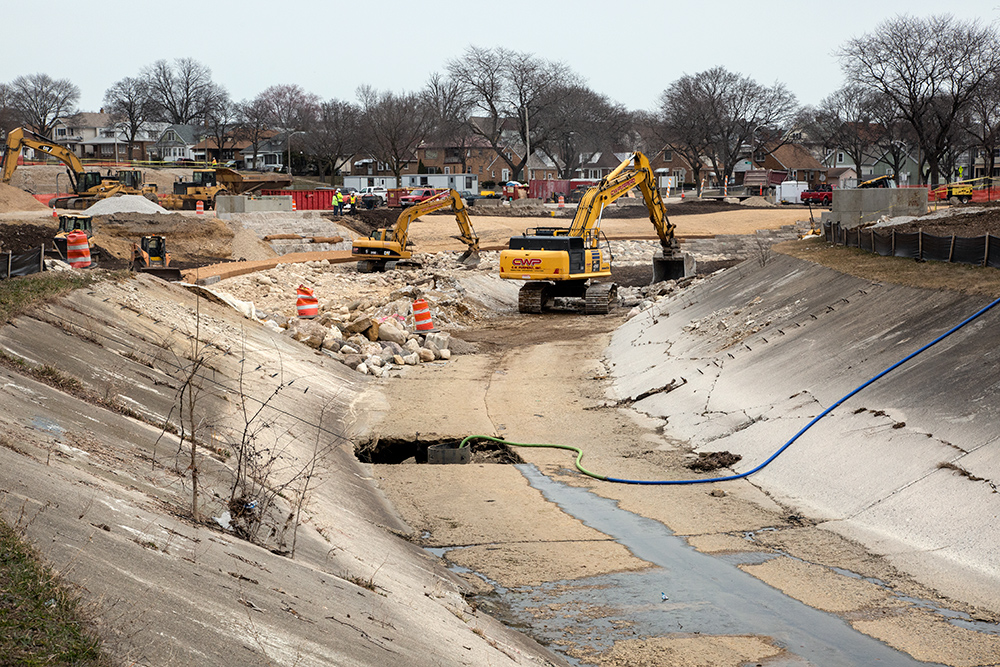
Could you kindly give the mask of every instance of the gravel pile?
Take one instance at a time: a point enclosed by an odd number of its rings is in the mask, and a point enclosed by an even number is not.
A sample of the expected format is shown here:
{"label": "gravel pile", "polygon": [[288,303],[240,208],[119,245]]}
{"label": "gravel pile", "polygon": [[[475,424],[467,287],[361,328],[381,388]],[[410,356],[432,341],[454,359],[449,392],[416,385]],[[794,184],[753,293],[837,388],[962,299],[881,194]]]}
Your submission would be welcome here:
{"label": "gravel pile", "polygon": [[140,195],[122,195],[102,199],[83,212],[88,215],[110,215],[118,213],[139,213],[148,214],[167,213],[168,211],[159,205]]}
{"label": "gravel pile", "polygon": [[775,208],[777,205],[768,201],[764,198],[759,196],[752,196],[740,202],[740,205],[748,207],[761,208]]}

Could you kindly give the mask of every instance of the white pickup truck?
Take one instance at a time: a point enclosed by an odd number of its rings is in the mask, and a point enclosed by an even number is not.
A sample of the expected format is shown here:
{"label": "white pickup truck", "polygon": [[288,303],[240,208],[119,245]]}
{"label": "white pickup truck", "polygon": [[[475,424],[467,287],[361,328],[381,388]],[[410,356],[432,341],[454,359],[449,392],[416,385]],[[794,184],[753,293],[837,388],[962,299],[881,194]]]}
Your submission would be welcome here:
{"label": "white pickup truck", "polygon": [[[365,186],[358,191],[361,197],[362,204],[369,208],[373,208],[384,205],[387,200],[387,191],[385,188],[376,186]],[[369,203],[374,205],[368,206]]]}

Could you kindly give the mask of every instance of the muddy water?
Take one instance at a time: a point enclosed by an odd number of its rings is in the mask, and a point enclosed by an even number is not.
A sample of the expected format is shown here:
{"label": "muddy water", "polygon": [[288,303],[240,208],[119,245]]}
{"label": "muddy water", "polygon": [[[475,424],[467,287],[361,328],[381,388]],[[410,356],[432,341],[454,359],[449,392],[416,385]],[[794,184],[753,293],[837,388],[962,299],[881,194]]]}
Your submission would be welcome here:
{"label": "muddy water", "polygon": [[887,667],[927,665],[851,628],[843,619],[800,603],[736,568],[739,562],[759,562],[760,554],[719,558],[697,552],[659,523],[619,509],[614,501],[598,497],[584,489],[569,487],[545,477],[533,465],[519,465],[521,472],[546,498],[587,525],[614,538],[640,558],[659,566],[646,572],[618,574],[546,585],[536,589],[504,592],[505,601],[532,626],[532,635],[556,646],[568,643],[588,644],[598,651],[609,649],[615,640],[675,633],[714,635],[765,635],[790,654],[781,662],[768,662],[772,665],[818,665],[830,667],[878,664]]}

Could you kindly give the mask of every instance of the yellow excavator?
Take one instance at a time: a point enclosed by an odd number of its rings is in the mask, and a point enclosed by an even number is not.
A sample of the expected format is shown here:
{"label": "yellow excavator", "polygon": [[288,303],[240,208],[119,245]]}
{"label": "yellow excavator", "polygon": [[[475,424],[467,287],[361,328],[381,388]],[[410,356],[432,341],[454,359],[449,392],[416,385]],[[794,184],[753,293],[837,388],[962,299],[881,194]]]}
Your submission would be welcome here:
{"label": "yellow excavator", "polygon": [[145,196],[154,201],[156,200],[156,185],[143,183],[141,171],[137,170],[119,171],[116,176],[104,176],[99,172],[86,170],[80,159],[68,148],[52,142],[44,137],[24,128],[17,128],[8,133],[7,137],[2,171],[0,171],[0,182],[9,183],[17,167],[18,160],[23,148],[30,148],[41,152],[58,160],[67,166],[67,170],[74,195],[54,198],[49,202],[52,207],[81,210],[87,208],[99,200],[120,194],[128,194]]}
{"label": "yellow excavator", "polygon": [[364,257],[358,261],[358,271],[364,273],[389,270],[399,265],[410,266],[420,266],[418,262],[413,261],[408,238],[409,225],[423,215],[449,207],[454,211],[461,233],[460,238],[469,247],[458,260],[461,264],[474,265],[479,262],[479,239],[473,229],[466,205],[457,191],[451,189],[405,209],[400,214],[393,229],[380,228],[374,231],[366,238],[356,239],[352,245],[352,254]]}
{"label": "yellow excavator", "polygon": [[618,287],[612,282],[595,282],[611,276],[611,252],[605,236],[603,244],[600,225],[604,210],[608,205],[635,188],[640,190],[661,244],[661,250],[653,259],[653,283],[693,275],[694,263],[692,256],[682,254],[674,234],[675,226],[670,223],[648,159],[637,151],[582,196],[570,228],[545,227],[526,230],[524,235],[511,238],[507,249],[500,253],[500,278],[526,281],[519,291],[519,313],[540,313],[554,305],[557,297],[581,307],[586,314],[608,313],[616,304]]}

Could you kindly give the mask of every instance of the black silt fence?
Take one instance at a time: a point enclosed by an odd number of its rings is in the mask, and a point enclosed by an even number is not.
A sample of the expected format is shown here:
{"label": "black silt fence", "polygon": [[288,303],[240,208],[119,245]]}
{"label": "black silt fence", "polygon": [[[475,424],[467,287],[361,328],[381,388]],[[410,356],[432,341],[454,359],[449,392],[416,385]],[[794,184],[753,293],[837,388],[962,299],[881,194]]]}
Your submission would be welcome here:
{"label": "black silt fence", "polygon": [[10,252],[4,253],[0,253],[0,279],[5,279],[11,277],[23,276],[43,271],[44,269],[44,256],[43,247],[41,247],[28,253],[15,255]]}
{"label": "black silt fence", "polygon": [[824,228],[824,237],[829,242],[850,247],[856,247],[879,255],[948,262],[973,264],[1000,268],[1000,238],[990,235],[975,237],[937,236],[921,232],[909,233],[869,228],[863,230],[859,228],[844,229],[837,223],[825,223]]}

